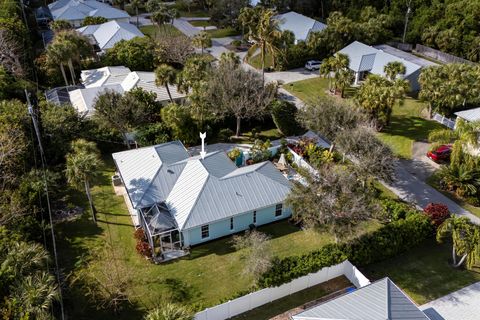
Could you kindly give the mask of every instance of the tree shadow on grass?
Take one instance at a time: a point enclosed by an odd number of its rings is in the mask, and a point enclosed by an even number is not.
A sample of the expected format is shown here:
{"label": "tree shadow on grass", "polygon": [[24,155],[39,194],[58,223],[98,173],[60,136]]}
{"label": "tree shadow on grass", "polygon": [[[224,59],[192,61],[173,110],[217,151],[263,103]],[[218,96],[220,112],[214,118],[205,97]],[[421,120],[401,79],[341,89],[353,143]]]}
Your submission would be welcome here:
{"label": "tree shadow on grass", "polygon": [[420,117],[404,116],[392,116],[390,125],[383,130],[382,132],[392,135],[401,136],[411,139],[415,141],[426,141],[430,132],[436,129],[440,129],[445,128],[437,123],[433,121],[427,120]]}

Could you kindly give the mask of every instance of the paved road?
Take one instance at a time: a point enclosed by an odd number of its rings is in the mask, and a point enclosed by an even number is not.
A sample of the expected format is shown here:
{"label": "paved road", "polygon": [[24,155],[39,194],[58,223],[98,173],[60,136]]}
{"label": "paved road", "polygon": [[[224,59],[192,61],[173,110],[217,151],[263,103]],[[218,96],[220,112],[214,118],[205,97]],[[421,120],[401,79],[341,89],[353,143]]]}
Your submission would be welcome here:
{"label": "paved road", "polygon": [[390,185],[385,185],[391,190],[400,198],[411,203],[423,208],[430,203],[442,203],[447,205],[452,213],[462,216],[466,216],[473,222],[480,225],[480,218],[479,218],[463,208],[426,183],[415,176],[414,174],[410,173],[408,169],[410,164],[404,160],[400,161],[396,169],[396,177],[394,182]]}
{"label": "paved road", "polygon": [[480,319],[480,282],[471,285],[433,301],[422,306],[419,308],[432,320],[476,320]]}

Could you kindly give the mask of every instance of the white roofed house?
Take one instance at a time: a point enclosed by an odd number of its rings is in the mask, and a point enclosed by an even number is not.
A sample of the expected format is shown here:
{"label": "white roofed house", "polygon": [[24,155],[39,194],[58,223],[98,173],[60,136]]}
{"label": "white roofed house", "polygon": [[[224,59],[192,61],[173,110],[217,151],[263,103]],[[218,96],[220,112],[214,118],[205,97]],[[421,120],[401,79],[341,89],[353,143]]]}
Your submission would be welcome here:
{"label": "white roofed house", "polygon": [[115,44],[122,40],[130,40],[136,37],[142,37],[145,35],[135,26],[127,22],[110,21],[105,23],[96,25],[90,25],[82,27],[77,29],[77,32],[85,36],[92,38],[97,46],[101,53],[103,53],[108,49],[112,48]]}
{"label": "white roofed house", "polygon": [[[132,71],[124,66],[114,66],[81,71],[81,78],[84,88],[74,90],[69,92],[70,101],[72,105],[78,112],[89,116],[93,114],[96,98],[107,90],[111,90],[122,94],[136,88],[141,88],[146,91],[155,93],[159,102],[165,102],[169,101],[168,92],[164,86],[158,87],[155,83],[155,72]],[[184,99],[185,95],[177,91],[176,86],[169,85],[169,89],[173,100],[179,100]]]}
{"label": "white roofed house", "polygon": [[406,74],[400,77],[409,81],[412,91],[415,92],[420,89],[418,78],[422,69],[428,66],[437,65],[434,63],[387,45],[381,45],[371,46],[355,41],[337,52],[347,55],[350,61],[349,69],[353,71],[355,75],[355,80],[354,85],[358,85],[361,81],[365,79],[368,74],[374,74],[385,77],[384,68],[389,62],[401,62],[406,68]]}
{"label": "white roofed house", "polygon": [[296,43],[299,41],[307,41],[309,36],[313,32],[318,32],[323,30],[328,26],[323,23],[293,11],[285,13],[273,17],[279,21],[279,27],[281,31],[289,30],[294,34]]}
{"label": "white roofed house", "polygon": [[94,0],[59,0],[49,4],[48,7],[49,8],[54,20],[65,20],[71,23],[75,27],[80,27],[84,19],[89,16],[94,17],[103,17],[109,20],[115,20],[119,22],[124,22],[128,23],[130,19],[130,15],[126,12],[115,8],[107,4]]}
{"label": "white roofed house", "polygon": [[289,217],[291,211],[284,207],[283,203],[291,188],[290,182],[268,161],[244,167],[237,168],[224,151],[208,152],[204,158],[197,156],[190,156],[181,142],[175,141],[158,145],[116,153],[112,155],[125,187],[132,208],[138,213],[140,226],[144,229],[154,254],[161,253],[164,259],[169,259],[181,254],[181,249],[249,229],[250,225],[261,225]]}

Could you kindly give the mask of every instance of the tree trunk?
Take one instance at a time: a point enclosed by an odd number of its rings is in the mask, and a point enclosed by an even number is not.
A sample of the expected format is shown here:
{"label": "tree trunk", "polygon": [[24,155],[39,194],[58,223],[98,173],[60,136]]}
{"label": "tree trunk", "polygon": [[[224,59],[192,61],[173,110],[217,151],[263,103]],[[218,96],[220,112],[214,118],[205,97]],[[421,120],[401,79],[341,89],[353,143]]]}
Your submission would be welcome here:
{"label": "tree trunk", "polygon": [[263,46],[261,52],[262,69],[262,79],[264,85],[265,83],[265,54]]}
{"label": "tree trunk", "polygon": [[60,67],[62,75],[64,79],[66,86],[69,86],[69,83],[68,83],[64,67],[62,63],[60,63]]}
{"label": "tree trunk", "polygon": [[429,102],[428,107],[429,118],[432,119],[433,111],[432,104],[430,103]]}
{"label": "tree trunk", "polygon": [[129,141],[127,135],[127,133],[123,133],[122,135],[123,135],[125,143],[127,147],[127,149],[131,149]]}
{"label": "tree trunk", "polygon": [[75,73],[72,61],[70,58],[68,61],[68,64],[72,80],[72,84],[74,85],[76,84],[75,79]]}
{"label": "tree trunk", "polygon": [[467,254],[466,254],[464,255],[463,255],[459,262],[456,264],[454,264],[454,267],[457,268],[461,266],[464,262],[467,257]]}
{"label": "tree trunk", "polygon": [[136,23],[137,29],[139,27],[139,23],[138,10],[138,5],[136,8]]}
{"label": "tree trunk", "polygon": [[170,101],[171,102],[173,103],[172,95],[171,94],[168,84],[165,84],[165,87],[169,97]]}
{"label": "tree trunk", "polygon": [[87,179],[84,183],[85,185],[85,189],[87,197],[89,202],[93,220],[95,224],[97,223],[96,212],[96,210],[94,206],[92,197],[90,191],[90,187]]}
{"label": "tree trunk", "polygon": [[239,137],[240,136],[241,124],[241,119],[242,118],[238,117],[236,119],[236,137]]}
{"label": "tree trunk", "polygon": [[453,265],[456,265],[457,263],[455,246],[453,244],[452,249],[452,257]]}

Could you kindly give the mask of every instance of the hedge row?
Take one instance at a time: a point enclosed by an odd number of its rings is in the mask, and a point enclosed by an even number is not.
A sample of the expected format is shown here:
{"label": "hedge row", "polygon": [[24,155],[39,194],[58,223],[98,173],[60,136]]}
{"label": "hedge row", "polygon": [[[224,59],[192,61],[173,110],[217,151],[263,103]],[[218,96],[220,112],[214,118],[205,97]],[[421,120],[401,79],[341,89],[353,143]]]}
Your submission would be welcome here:
{"label": "hedge row", "polygon": [[316,272],[323,268],[338,264],[348,258],[354,265],[363,266],[390,258],[408,250],[422,242],[434,234],[434,230],[430,220],[427,216],[419,213],[397,221],[392,222],[377,230],[371,233],[366,234],[349,242],[327,245],[318,250],[299,256],[288,257],[274,261],[273,267],[259,279],[258,285],[263,288],[281,285],[299,277]]}

